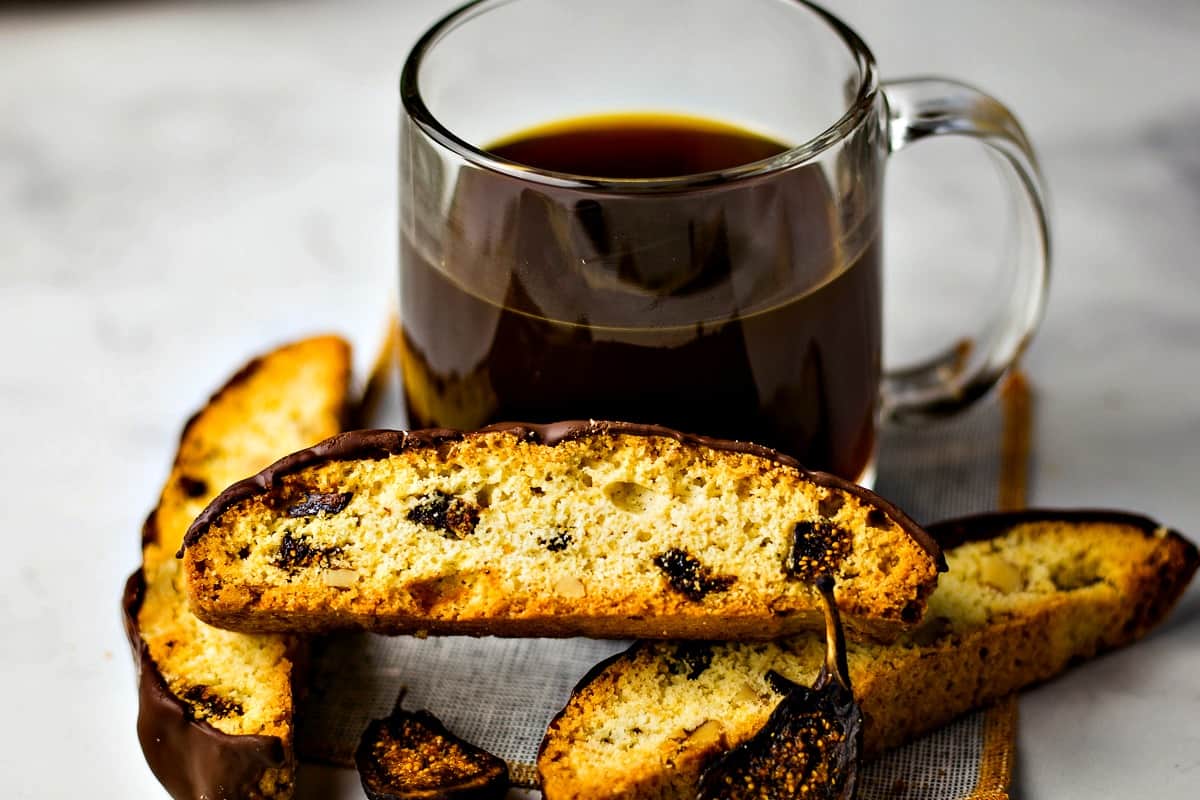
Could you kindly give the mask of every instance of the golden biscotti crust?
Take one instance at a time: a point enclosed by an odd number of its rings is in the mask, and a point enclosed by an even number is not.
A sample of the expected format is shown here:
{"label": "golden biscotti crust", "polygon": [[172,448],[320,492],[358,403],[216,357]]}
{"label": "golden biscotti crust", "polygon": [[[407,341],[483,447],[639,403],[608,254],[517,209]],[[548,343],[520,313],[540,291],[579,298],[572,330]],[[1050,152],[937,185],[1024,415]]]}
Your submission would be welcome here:
{"label": "golden biscotti crust", "polygon": [[[1195,545],[1147,518],[1116,512],[1035,511],[968,518],[929,528],[945,545],[949,568],[931,599],[928,617],[921,626],[890,645],[851,642],[848,647],[849,673],[865,718],[864,752],[871,757],[1021,688],[1053,677],[1075,662],[1136,640],[1168,614],[1200,564]],[[537,761],[546,800],[577,798],[693,798],[700,772],[713,756],[749,738],[762,726],[779,699],[763,676],[770,668],[799,683],[812,683],[821,663],[824,647],[818,635],[804,635],[762,644],[642,643],[598,666],[577,687],[566,707],[550,724]]]}
{"label": "golden biscotti crust", "polygon": [[895,507],[864,489],[830,475],[805,471],[793,460],[757,445],[700,438],[653,426],[591,421],[540,426],[509,424],[467,433],[447,430],[350,432],[293,455],[227,490],[198,517],[185,538],[184,558],[193,609],[203,620],[239,631],[318,630],[356,626],[385,633],[429,632],[495,635],[728,638],[767,638],[822,625],[812,580],[822,571],[835,574],[846,627],[861,636],[886,640],[919,622],[944,560],[932,539]]}
{"label": "golden biscotti crust", "polygon": [[174,798],[243,796],[257,800],[291,797],[295,765],[291,744],[295,666],[302,649],[294,636],[247,636],[213,628],[199,621],[189,610],[178,561],[173,557],[192,518],[222,487],[258,469],[283,453],[338,431],[346,414],[350,365],[349,346],[337,337],[319,336],[283,346],[245,365],[185,424],[171,473],[143,529],[143,566],[128,579],[123,597],[124,623],[137,668],[139,684],[138,734],[148,765]]}

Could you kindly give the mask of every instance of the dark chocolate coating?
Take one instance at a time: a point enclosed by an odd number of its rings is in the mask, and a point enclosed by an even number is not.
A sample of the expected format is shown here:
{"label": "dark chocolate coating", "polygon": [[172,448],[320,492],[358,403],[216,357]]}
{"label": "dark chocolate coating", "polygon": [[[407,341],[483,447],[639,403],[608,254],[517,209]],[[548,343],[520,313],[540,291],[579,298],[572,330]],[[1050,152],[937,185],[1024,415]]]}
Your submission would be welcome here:
{"label": "dark chocolate coating", "polygon": [[378,430],[352,431],[334,436],[312,447],[287,456],[256,475],[232,485],[215,498],[190,526],[179,554],[196,542],[223,513],[240,502],[269,491],[286,476],[322,463],[366,459],[382,459],[412,449],[436,447],[443,443],[459,441],[474,435],[509,432],[522,441],[553,446],[560,443],[600,435],[623,435],[671,438],[685,445],[753,455],[798,471],[803,478],[817,485],[843,491],[858,497],[871,506],[880,508],[934,559],[940,571],[946,571],[945,559],[936,541],[897,507],[866,489],[832,474],[807,470],[794,458],[754,443],[710,438],[681,432],[660,426],[621,422],[588,420],[584,421],[566,421],[543,425],[519,423],[500,423],[472,432],[443,429],[429,429],[417,431]]}
{"label": "dark chocolate coating", "polygon": [[[1166,526],[1146,516],[1125,511],[1098,509],[1024,509],[1019,511],[987,512],[938,522],[926,527],[927,532],[936,540],[943,550],[949,550],[967,542],[986,540],[1000,535],[1020,524],[1043,522],[1088,523],[1109,523],[1130,526],[1141,530],[1147,535],[1152,535]],[[1195,555],[1196,548],[1176,531],[1168,529],[1168,535],[1184,540]]]}
{"label": "dark chocolate coating", "polygon": [[253,735],[229,735],[194,717],[189,706],[173,694],[154,662],[138,630],[137,617],[146,588],[144,574],[140,568],[127,579],[122,600],[125,631],[132,649],[138,675],[139,692],[138,737],[148,765],[170,795],[177,800],[240,800],[253,796],[265,771],[283,767],[287,763],[283,743],[276,737]]}

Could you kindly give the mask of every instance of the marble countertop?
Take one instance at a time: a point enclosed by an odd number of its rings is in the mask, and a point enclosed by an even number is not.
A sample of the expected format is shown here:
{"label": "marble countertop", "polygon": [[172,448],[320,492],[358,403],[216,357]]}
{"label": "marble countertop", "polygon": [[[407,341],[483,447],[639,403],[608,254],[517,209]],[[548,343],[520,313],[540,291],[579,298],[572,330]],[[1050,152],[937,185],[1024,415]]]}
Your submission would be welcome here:
{"label": "marble countertop", "polygon": [[[231,367],[271,342],[319,329],[340,330],[357,343],[362,367],[379,337],[395,290],[397,73],[420,28],[452,5],[444,0],[312,2],[95,2],[0,6],[0,396],[4,553],[0,561],[0,717],[0,768],[7,797],[161,797],[137,749],[133,676],[117,613],[118,586],[137,561],[137,531],[167,469],[179,425]],[[1200,5],[1192,2],[914,0],[904,3],[830,2],[874,47],[885,75],[946,74],[983,86],[1016,108],[1039,150],[1054,202],[1056,272],[1048,316],[1026,362],[1038,400],[1033,502],[1044,505],[1131,507],[1200,536],[1200,137]],[[1168,624],[1137,649],[1104,657],[1022,697],[1017,798],[1195,798],[1200,775],[1200,595],[1195,586]],[[995,189],[988,162],[954,145],[906,150],[891,168],[889,194],[889,354],[898,357],[951,335],[971,303],[987,300],[986,271],[957,270],[995,234],[981,213]]]}

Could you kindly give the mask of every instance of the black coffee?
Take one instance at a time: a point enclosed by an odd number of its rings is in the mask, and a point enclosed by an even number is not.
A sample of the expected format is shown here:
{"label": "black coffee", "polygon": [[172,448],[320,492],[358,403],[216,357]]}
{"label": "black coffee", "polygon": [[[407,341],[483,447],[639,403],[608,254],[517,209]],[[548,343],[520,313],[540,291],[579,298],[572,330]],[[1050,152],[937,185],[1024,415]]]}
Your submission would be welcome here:
{"label": "black coffee", "polygon": [[661,178],[693,175],[732,168],[775,156],[787,150],[785,145],[740,128],[706,119],[665,115],[614,115],[568,120],[521,133],[492,145],[488,151],[514,162],[574,175],[604,178]]}
{"label": "black coffee", "polygon": [[[803,166],[764,177],[711,183],[687,191],[639,193],[636,182],[623,192],[547,186],[472,167],[460,171],[435,253],[422,251],[407,233],[401,243],[403,361],[411,425],[474,428],[491,420],[543,422],[572,418],[620,419],[661,424],[707,435],[756,441],[794,455],[810,467],[859,478],[873,452],[880,365],[881,308],[877,217],[868,215],[868,246],[844,253],[831,188],[819,166]],[[787,146],[742,129],[710,121],[661,114],[574,119],[510,137],[489,149],[498,156],[541,169],[597,178],[660,178],[724,170],[780,154]]]}

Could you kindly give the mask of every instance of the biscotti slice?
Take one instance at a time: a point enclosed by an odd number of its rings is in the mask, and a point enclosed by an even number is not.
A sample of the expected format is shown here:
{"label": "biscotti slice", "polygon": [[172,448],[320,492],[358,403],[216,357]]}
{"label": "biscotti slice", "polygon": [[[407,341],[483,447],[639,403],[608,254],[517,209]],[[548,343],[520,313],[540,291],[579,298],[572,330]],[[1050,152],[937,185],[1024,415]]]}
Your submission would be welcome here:
{"label": "biscotti slice", "polygon": [[[1198,565],[1196,546],[1146,518],[1111,512],[1025,512],[963,519],[929,529],[946,548],[949,568],[930,600],[927,621],[893,644],[851,643],[848,647],[849,673],[865,719],[864,752],[870,757],[1030,684],[1052,678],[1074,662],[1132,642],[1164,618],[1186,587]],[[825,643],[820,635],[809,634],[769,643],[643,643],[597,667],[581,683],[562,712],[550,724],[539,755],[538,767],[546,800],[585,798],[694,798],[702,769],[717,755],[748,739],[763,726],[781,698],[766,677],[771,669],[799,684],[810,684],[821,666]]]}
{"label": "biscotti slice", "polygon": [[355,626],[383,633],[426,632],[500,635],[734,639],[771,637],[822,626],[819,598],[811,583],[822,572],[837,578],[837,599],[850,631],[886,640],[919,622],[943,561],[937,544],[901,512],[868,491],[830,475],[806,472],[793,460],[758,446],[693,437],[663,428],[589,421],[542,426],[495,426],[471,433],[448,431],[362,431],[345,434],[287,458],[223,493],[196,521],[186,536],[185,563],[193,611],[213,624],[245,631],[313,631]]}
{"label": "biscotti slice", "polygon": [[237,373],[185,426],[172,472],[143,532],[143,566],[128,580],[123,600],[126,630],[137,662],[139,677],[138,735],[148,764],[170,794],[179,800],[206,798],[290,798],[295,767],[292,751],[293,669],[299,647],[292,637],[236,634],[202,624],[189,610],[175,553],[192,518],[222,487],[263,467],[280,455],[338,432],[347,407],[349,346],[337,337],[317,337],[282,347],[254,361]]}

